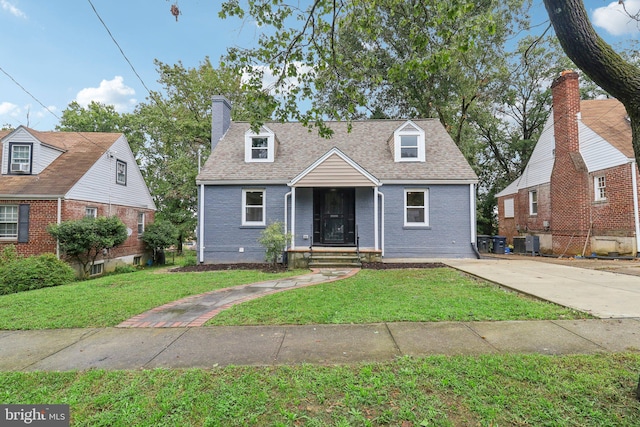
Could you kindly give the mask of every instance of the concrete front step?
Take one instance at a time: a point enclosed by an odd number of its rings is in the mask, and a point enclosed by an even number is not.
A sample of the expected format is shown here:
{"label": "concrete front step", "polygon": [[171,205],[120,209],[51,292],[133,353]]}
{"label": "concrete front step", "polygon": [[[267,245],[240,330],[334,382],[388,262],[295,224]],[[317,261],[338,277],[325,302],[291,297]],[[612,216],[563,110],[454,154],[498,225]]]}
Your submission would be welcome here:
{"label": "concrete front step", "polygon": [[341,267],[361,267],[361,262],[358,256],[354,253],[344,254],[334,253],[336,254],[322,253],[312,253],[309,260],[309,267],[314,268]]}

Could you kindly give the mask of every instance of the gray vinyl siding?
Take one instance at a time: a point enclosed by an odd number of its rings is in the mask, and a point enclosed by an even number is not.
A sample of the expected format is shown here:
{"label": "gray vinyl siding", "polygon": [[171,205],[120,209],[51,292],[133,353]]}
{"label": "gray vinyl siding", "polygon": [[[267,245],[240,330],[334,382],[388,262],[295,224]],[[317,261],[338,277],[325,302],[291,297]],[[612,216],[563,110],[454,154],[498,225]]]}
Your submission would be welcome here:
{"label": "gray vinyl siding", "polygon": [[[385,234],[384,238],[385,258],[448,258],[475,257],[471,246],[470,201],[469,185],[385,185],[381,188],[385,196]],[[429,227],[404,227],[404,188],[427,188],[429,192]]]}
{"label": "gray vinyl siding", "polygon": [[266,225],[278,221],[284,222],[284,195],[291,190],[285,185],[278,186],[205,186],[204,202],[205,206],[204,221],[204,263],[256,262],[265,262],[264,248],[257,242],[265,226],[242,226],[242,189],[265,189],[266,211]]}
{"label": "gray vinyl siding", "polygon": [[374,192],[373,188],[356,188],[355,202],[356,204],[356,221],[357,231],[359,238],[359,245],[363,248],[374,248],[374,202],[373,198]]}

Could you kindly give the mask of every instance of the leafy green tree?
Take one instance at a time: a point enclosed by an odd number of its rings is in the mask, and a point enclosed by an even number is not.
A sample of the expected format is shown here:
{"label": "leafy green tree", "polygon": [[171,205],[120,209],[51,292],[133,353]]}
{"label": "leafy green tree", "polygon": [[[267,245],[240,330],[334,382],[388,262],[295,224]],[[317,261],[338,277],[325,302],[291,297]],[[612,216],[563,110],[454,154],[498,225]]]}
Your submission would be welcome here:
{"label": "leafy green tree", "polygon": [[232,114],[235,121],[246,116],[245,104],[241,91],[240,77],[230,69],[215,69],[206,57],[197,68],[187,68],[181,63],[170,65],[155,61],[163,92],[151,92],[146,102],[139,104],[134,113],[137,127],[145,139],[139,155],[142,160],[144,176],[158,209],[156,219],[169,221],[178,231],[179,252],[184,240],[190,238],[195,230],[197,206],[197,190],[195,179],[198,172],[198,164],[205,161],[211,150],[211,100],[214,95],[224,95],[234,104]]}
{"label": "leafy green tree", "polygon": [[142,239],[149,248],[153,250],[154,256],[154,260],[157,260],[157,253],[163,253],[164,249],[178,243],[179,232],[173,224],[167,221],[156,220],[154,223],[147,226],[142,236]]}
{"label": "leafy green tree", "polygon": [[104,250],[108,250],[122,244],[127,238],[127,227],[118,217],[112,217],[100,217],[96,218],[86,217],[79,220],[64,221],[59,224],[51,224],[48,228],[48,232],[58,240],[61,251],[68,257],[81,265],[83,276],[87,277],[98,256],[102,254]]}

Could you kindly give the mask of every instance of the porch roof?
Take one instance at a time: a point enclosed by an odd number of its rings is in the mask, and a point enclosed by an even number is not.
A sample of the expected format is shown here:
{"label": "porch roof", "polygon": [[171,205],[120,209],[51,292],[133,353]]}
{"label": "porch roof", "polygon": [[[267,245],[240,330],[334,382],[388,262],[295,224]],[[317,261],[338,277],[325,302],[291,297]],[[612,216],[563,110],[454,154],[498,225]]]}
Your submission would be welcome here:
{"label": "porch roof", "polygon": [[334,147],[328,152],[292,180],[288,185],[295,187],[334,187],[338,186],[349,187],[374,187],[382,185],[376,178],[361,167],[338,149]]}

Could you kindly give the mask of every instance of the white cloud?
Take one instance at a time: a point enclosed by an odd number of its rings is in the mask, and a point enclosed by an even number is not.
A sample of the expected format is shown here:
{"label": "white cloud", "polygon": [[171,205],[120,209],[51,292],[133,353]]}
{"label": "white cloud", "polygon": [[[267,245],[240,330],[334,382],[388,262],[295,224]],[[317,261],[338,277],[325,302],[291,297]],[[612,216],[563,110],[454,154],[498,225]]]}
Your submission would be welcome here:
{"label": "white cloud", "polygon": [[6,0],[0,0],[0,6],[1,6],[3,10],[7,11],[16,17],[25,18],[27,17],[26,14],[19,9],[15,6]]}
{"label": "white cloud", "polygon": [[627,12],[624,10],[623,5],[616,1],[605,7],[601,7],[594,10],[592,16],[593,22],[595,26],[602,28],[614,36],[619,36],[627,34],[636,34],[640,33],[640,23],[634,19],[630,17],[627,13],[634,15],[640,10],[640,0],[625,0],[624,2]]}
{"label": "white cloud", "polygon": [[116,111],[121,113],[129,111],[136,104],[137,100],[132,97],[136,94],[134,89],[125,85],[122,76],[116,76],[111,80],[102,80],[98,88],[85,88],[78,92],[76,96],[76,101],[81,105],[86,107],[92,100],[106,105],[113,105]]}
{"label": "white cloud", "polygon": [[14,112],[18,110],[19,110],[17,105],[9,102],[3,102],[1,103],[0,104],[0,115],[10,115]]}

